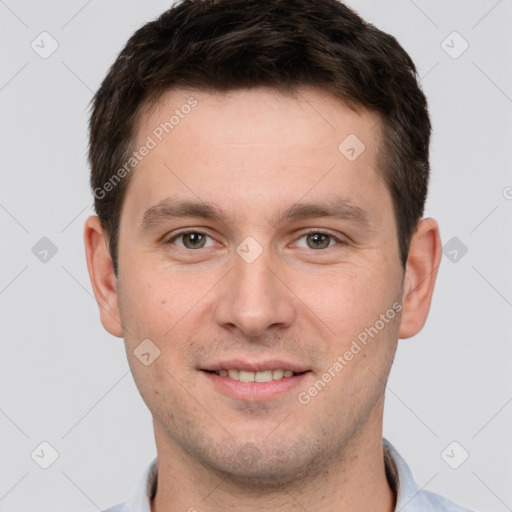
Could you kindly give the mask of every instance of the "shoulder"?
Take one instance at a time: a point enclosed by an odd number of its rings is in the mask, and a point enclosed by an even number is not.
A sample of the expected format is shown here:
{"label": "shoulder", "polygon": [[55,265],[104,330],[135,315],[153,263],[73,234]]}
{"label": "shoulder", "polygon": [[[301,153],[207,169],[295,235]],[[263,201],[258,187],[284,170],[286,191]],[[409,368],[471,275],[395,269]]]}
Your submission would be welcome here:
{"label": "shoulder", "polygon": [[151,501],[154,496],[156,491],[158,470],[157,458],[154,458],[144,472],[142,476],[139,480],[130,498],[127,502],[116,505],[101,512],[151,512]]}
{"label": "shoulder", "polygon": [[[416,508],[411,508],[410,510],[420,510],[423,512],[472,512],[471,510],[458,505],[438,494],[428,491],[422,490],[417,497]],[[409,509],[405,507],[402,512],[407,512]]]}
{"label": "shoulder", "polygon": [[116,505],[101,512],[130,512],[130,510],[127,503],[122,503],[117,505]]}
{"label": "shoulder", "polygon": [[384,457],[387,477],[397,496],[396,511],[405,512],[473,512],[470,510],[460,506],[441,496],[433,492],[420,489],[414,480],[412,473],[407,464],[390,442],[383,438]]}

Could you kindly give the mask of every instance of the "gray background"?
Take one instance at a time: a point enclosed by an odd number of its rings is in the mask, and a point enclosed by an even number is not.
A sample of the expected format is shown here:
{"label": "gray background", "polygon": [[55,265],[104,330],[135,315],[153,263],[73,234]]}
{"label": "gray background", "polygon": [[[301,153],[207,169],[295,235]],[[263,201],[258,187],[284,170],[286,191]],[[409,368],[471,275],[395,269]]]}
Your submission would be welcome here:
{"label": "gray background", "polygon": [[[2,263],[0,269],[1,346],[0,373],[0,511],[96,511],[125,499],[155,453],[151,420],[130,376],[122,342],[103,331],[86,269],[82,237],[84,219],[93,212],[86,159],[88,102],[131,32],[169,7],[169,1],[0,0],[1,64],[0,68],[1,152],[0,222],[2,237]],[[384,433],[410,464],[418,484],[479,511],[512,511],[512,454],[511,311],[512,305],[511,252],[512,176],[511,171],[512,73],[512,0],[414,0],[355,0],[348,3],[368,20],[397,37],[417,64],[430,105],[434,128],[431,189],[426,214],[439,220],[444,245],[455,236],[443,257],[429,321],[416,338],[402,341],[388,386]],[[58,49],[45,60],[31,48],[32,40],[42,46],[40,32],[47,31],[58,43]],[[36,463],[50,463],[50,450],[39,445],[46,440],[58,453],[58,459],[46,470]],[[39,242],[45,236],[58,248],[41,262],[47,242]],[[457,470],[448,466],[460,463],[464,449],[470,456]],[[440,453],[455,440],[458,444],[445,458]],[[50,49],[51,41],[46,38],[43,48]]]}

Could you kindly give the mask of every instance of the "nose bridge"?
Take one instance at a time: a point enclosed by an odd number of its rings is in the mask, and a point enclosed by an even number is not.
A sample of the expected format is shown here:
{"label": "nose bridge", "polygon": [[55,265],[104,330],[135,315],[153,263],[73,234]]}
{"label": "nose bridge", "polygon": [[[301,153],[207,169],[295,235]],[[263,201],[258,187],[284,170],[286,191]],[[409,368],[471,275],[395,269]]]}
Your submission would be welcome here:
{"label": "nose bridge", "polygon": [[271,263],[270,259],[262,255],[252,262],[248,262],[239,257],[235,264],[234,275],[235,285],[234,290],[238,300],[245,304],[247,308],[252,304],[263,308],[273,302],[277,291],[274,274],[270,270]]}
{"label": "nose bridge", "polygon": [[258,336],[270,327],[288,327],[293,321],[295,314],[292,294],[276,276],[275,262],[269,249],[257,249],[250,240],[240,244],[233,258],[233,269],[228,275],[218,295],[215,307],[215,319],[218,325],[228,328],[235,326],[241,330],[247,335]]}

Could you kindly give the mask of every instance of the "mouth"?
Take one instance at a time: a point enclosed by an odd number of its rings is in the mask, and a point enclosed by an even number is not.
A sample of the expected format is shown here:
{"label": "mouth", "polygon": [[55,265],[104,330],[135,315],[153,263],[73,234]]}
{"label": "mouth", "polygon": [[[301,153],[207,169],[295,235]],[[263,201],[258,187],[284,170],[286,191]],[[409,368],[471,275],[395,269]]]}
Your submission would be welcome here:
{"label": "mouth", "polygon": [[307,372],[298,372],[288,369],[270,369],[256,372],[252,371],[237,369],[221,369],[219,370],[203,370],[209,373],[233,380],[247,383],[252,382],[263,383],[280,380],[284,378],[295,377],[293,376],[301,375]]}
{"label": "mouth", "polygon": [[239,360],[221,362],[206,368],[201,368],[201,372],[207,379],[208,386],[212,386],[212,389],[225,395],[238,400],[256,402],[273,400],[289,394],[292,389],[304,383],[307,377],[312,371],[286,361],[270,361],[255,363]]}

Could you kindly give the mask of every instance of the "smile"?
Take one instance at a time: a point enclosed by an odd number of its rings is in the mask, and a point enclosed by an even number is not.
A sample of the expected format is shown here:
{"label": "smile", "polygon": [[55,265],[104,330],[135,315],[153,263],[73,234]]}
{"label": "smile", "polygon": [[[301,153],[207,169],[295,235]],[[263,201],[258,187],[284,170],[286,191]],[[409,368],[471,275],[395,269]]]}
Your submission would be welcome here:
{"label": "smile", "polygon": [[259,383],[269,382],[275,380],[280,380],[284,378],[292,377],[298,373],[288,369],[278,369],[259,371],[255,372],[251,371],[236,369],[222,369],[210,372],[210,373],[214,373],[219,376],[228,378],[235,381],[246,382],[261,382]]}

